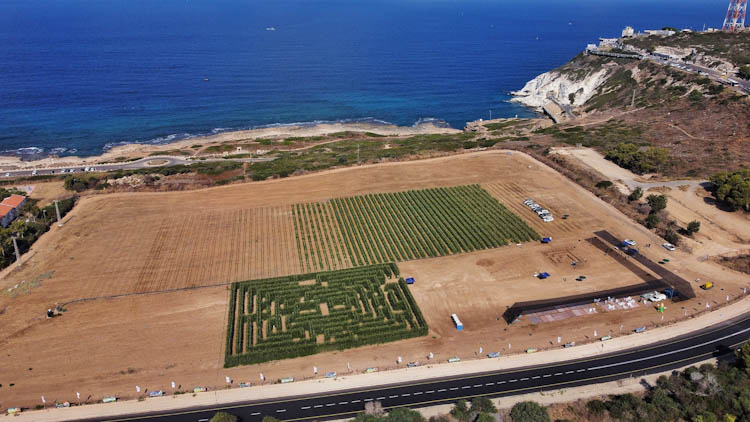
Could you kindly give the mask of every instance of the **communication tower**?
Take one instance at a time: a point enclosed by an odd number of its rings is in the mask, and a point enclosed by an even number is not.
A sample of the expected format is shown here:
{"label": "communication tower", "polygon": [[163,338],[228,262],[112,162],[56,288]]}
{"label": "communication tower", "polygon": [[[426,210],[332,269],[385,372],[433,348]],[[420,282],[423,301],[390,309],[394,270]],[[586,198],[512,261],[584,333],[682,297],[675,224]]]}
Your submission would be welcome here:
{"label": "communication tower", "polygon": [[747,9],[748,0],[730,0],[729,6],[727,12],[723,25],[722,30],[727,31],[743,30]]}

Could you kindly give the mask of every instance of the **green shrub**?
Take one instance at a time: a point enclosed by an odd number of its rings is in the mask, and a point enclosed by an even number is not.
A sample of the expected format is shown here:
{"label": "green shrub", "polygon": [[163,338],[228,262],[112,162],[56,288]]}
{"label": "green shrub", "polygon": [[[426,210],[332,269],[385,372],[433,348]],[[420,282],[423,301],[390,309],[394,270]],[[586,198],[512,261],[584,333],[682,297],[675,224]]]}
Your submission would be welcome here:
{"label": "green shrub", "polygon": [[[217,412],[210,420],[209,422],[238,422],[239,418],[236,416],[232,414],[225,412]],[[264,417],[264,422],[266,422],[265,419]],[[270,422],[272,421],[267,421]]]}
{"label": "green shrub", "polygon": [[546,408],[533,401],[524,401],[516,404],[511,408],[510,416],[513,422],[550,422],[551,420],[548,412]]}

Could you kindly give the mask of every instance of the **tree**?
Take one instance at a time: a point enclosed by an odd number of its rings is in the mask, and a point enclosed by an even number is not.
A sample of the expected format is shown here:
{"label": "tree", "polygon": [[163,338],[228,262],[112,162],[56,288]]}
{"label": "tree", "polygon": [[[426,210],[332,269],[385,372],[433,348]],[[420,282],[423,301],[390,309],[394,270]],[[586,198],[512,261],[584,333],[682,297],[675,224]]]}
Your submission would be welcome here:
{"label": "tree", "polygon": [[491,415],[493,414],[487,413],[480,413],[475,422],[494,422],[495,420],[494,416]]}
{"label": "tree", "polygon": [[739,68],[738,74],[741,78],[746,79],[750,79],[750,65],[744,65]]}
{"label": "tree", "polygon": [[667,208],[667,196],[662,194],[663,195],[655,195],[651,194],[646,199],[650,207],[651,207],[652,213],[657,213]]}
{"label": "tree", "polygon": [[692,236],[693,234],[698,232],[700,229],[701,223],[698,221],[693,221],[689,222],[686,229],[688,234]]}
{"label": "tree", "polygon": [[652,229],[656,227],[659,224],[660,220],[658,216],[654,213],[653,212],[649,214],[645,220],[645,224],[647,228]]}
{"label": "tree", "polygon": [[741,369],[744,369],[747,374],[750,375],[750,341],[744,344],[740,349],[735,352],[735,356],[737,360],[738,367]]}
{"label": "tree", "polygon": [[699,90],[693,89],[690,93],[688,97],[691,102],[696,103],[700,103],[703,99],[703,95]]}
{"label": "tree", "polygon": [[679,244],[679,240],[680,240],[678,235],[674,230],[668,229],[665,233],[663,237],[668,242],[676,246],[677,245]]}
{"label": "tree", "polygon": [[612,186],[614,184],[610,181],[605,180],[597,183],[596,183],[595,187],[599,188],[600,189],[606,189]]}
{"label": "tree", "polygon": [[643,192],[642,188],[638,187],[636,187],[630,194],[628,197],[628,201],[636,201],[642,198],[643,194]]}
{"label": "tree", "polygon": [[525,402],[520,402],[514,405],[511,410],[510,415],[513,422],[552,422],[546,408],[533,401],[523,401]]}
{"label": "tree", "polygon": [[[235,422],[240,421],[238,417],[232,414],[225,412],[217,412],[210,420],[209,422]],[[266,422],[266,418],[264,418],[263,421]]]}
{"label": "tree", "polygon": [[605,403],[597,399],[593,399],[586,403],[586,407],[589,413],[594,416],[601,416],[606,409]]}
{"label": "tree", "polygon": [[750,211],[750,169],[742,169],[735,172],[720,172],[713,175],[710,179],[714,186],[714,196],[732,209],[735,210],[742,208],[746,211]]}
{"label": "tree", "polygon": [[426,420],[419,412],[406,408],[395,408],[384,418],[386,422],[426,422]]}
{"label": "tree", "polygon": [[470,412],[488,413],[497,413],[497,409],[490,399],[483,397],[478,397],[473,399],[472,398]]}
{"label": "tree", "polygon": [[450,413],[453,417],[460,421],[468,421],[470,417],[470,412],[467,406],[467,402],[464,400],[459,400],[454,406]]}

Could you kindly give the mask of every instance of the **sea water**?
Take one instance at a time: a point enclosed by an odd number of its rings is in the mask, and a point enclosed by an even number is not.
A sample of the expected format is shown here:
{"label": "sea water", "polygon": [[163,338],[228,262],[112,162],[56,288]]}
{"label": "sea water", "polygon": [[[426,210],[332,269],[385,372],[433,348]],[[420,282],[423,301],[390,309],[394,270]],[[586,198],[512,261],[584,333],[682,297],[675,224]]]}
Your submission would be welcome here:
{"label": "sea water", "polygon": [[159,143],[220,131],[299,122],[368,120],[408,126],[424,118],[439,119],[458,129],[470,120],[493,117],[532,116],[534,112],[507,102],[509,94],[538,74],[561,65],[600,37],[615,37],[626,24],[641,30],[667,26],[696,28],[721,26],[727,0],[584,0],[230,0],[3,0],[0,4],[0,153],[94,155],[114,145],[130,142]]}

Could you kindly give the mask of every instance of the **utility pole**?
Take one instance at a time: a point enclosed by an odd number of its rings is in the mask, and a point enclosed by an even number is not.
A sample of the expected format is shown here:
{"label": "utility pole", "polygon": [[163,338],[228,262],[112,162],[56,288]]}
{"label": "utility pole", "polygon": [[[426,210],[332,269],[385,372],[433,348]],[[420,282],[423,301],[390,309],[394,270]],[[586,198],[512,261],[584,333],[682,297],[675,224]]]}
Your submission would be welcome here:
{"label": "utility pole", "polygon": [[13,243],[15,251],[17,266],[19,267],[21,266],[21,262],[20,253],[17,243],[17,237],[14,235],[12,238]]}
{"label": "utility pole", "polygon": [[62,226],[60,213],[59,209],[58,202],[56,199],[54,202],[55,206],[57,219],[58,227],[60,227]]}

